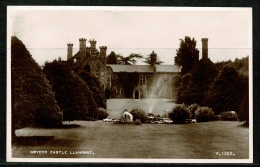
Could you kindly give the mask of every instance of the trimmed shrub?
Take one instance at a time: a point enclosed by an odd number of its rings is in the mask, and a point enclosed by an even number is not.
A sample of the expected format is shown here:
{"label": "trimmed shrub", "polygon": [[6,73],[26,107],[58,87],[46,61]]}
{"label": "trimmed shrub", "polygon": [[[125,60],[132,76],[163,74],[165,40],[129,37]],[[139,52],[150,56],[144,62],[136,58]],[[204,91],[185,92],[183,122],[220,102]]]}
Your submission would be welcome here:
{"label": "trimmed shrub", "polygon": [[191,114],[191,118],[194,119],[195,117],[195,111],[201,106],[195,103],[193,105],[192,103],[189,107],[188,105],[188,109]]}
{"label": "trimmed shrub", "polygon": [[108,118],[106,117],[110,114],[103,108],[99,107],[98,110],[98,120],[102,120],[106,118]]}
{"label": "trimmed shrub", "polygon": [[133,115],[133,119],[134,121],[138,119],[142,122],[140,123],[145,123],[148,119],[148,117],[146,113],[142,110],[137,108],[134,109],[133,108],[131,112],[129,112]]}
{"label": "trimmed shrub", "polygon": [[55,95],[49,82],[46,78],[41,68],[35,61],[21,40],[14,36],[11,39],[11,77],[12,81],[11,84],[12,106],[12,110],[11,114],[12,118],[12,137],[15,137],[14,130],[28,126],[53,126],[62,124],[63,119],[63,115],[60,108],[57,104],[55,99]]}
{"label": "trimmed shrub", "polygon": [[182,124],[186,123],[186,119],[190,118],[190,113],[187,107],[183,104],[182,105],[178,105],[173,108],[173,109],[169,114],[169,118],[174,121],[172,122],[175,124]]}
{"label": "trimmed shrub", "polygon": [[195,117],[198,123],[199,122],[207,122],[213,120],[214,116],[214,113],[212,109],[208,107],[199,107],[195,112]]}
{"label": "trimmed shrub", "polygon": [[219,115],[221,115],[221,120],[230,121],[237,121],[238,119],[238,115],[234,112],[230,111],[226,111],[224,112],[223,112]]}

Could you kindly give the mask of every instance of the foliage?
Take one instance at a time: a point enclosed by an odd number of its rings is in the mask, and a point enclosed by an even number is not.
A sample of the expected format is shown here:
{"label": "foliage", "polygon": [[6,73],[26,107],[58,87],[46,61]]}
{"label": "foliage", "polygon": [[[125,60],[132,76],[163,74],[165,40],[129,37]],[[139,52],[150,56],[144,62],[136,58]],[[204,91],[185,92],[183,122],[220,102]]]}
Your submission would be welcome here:
{"label": "foliage", "polygon": [[[147,64],[149,64],[153,66],[154,65],[159,65],[165,62],[159,60],[158,58],[157,60],[157,54],[154,53],[154,50],[151,54],[144,58],[146,60],[142,61]],[[155,60],[152,59],[153,55],[155,58]]]}
{"label": "foliage", "polygon": [[239,121],[244,121],[248,123],[249,123],[249,79],[247,75],[247,77],[245,76],[242,81],[244,82],[242,82],[243,88],[243,90],[241,90],[243,94],[242,101],[241,105],[238,111]]}
{"label": "foliage", "polygon": [[111,98],[112,94],[111,89],[107,88],[105,90],[105,95],[106,99],[107,99]]}
{"label": "foliage", "polygon": [[117,64],[117,57],[114,51],[113,51],[107,56],[106,60],[106,64]]}
{"label": "foliage", "polygon": [[[247,55],[247,57],[240,59],[235,59],[235,61],[234,62],[230,61],[224,62],[220,62],[216,63],[216,65],[223,69],[224,67],[228,65],[233,67],[237,72],[239,76],[239,80],[241,85],[240,90],[239,89],[240,94],[238,98],[239,103],[237,103],[237,107],[238,109],[236,110],[240,121],[246,121],[248,124],[249,118],[249,58]],[[241,105],[239,104],[240,102],[241,104]]]}
{"label": "foliage", "polygon": [[178,89],[177,94],[177,103],[186,103],[190,104],[189,100],[192,100],[188,97],[189,95],[190,86],[191,82],[192,76],[190,73],[186,73],[186,74],[180,77],[179,78],[179,82],[175,82],[180,84],[175,86],[179,87],[176,89]]}
{"label": "foliage", "polygon": [[193,38],[191,40],[191,38],[187,36],[186,35],[184,39],[180,39],[180,45],[179,49],[176,50],[177,54],[175,58],[175,64],[182,66],[182,70],[181,72],[183,75],[187,73],[191,72],[193,65],[197,63],[199,59],[199,52],[196,46],[197,41]]}
{"label": "foliage", "polygon": [[98,120],[102,120],[106,118],[108,118],[106,117],[110,114],[103,108],[100,108],[99,106],[98,111],[98,115],[97,113],[98,117]]}
{"label": "foliage", "polygon": [[187,97],[192,99],[191,100],[189,104],[196,103],[200,105],[204,105],[204,99],[206,98],[206,94],[208,91],[211,84],[218,73],[218,71],[215,66],[210,59],[207,58],[201,59],[198,63],[193,69],[192,74],[192,79],[189,92],[190,96]]}
{"label": "foliage", "polygon": [[140,123],[145,123],[148,119],[148,117],[146,113],[142,110],[137,108],[133,109],[132,109],[130,113],[133,115],[133,119],[134,121],[139,120],[142,122]]}
{"label": "foliage", "polygon": [[214,116],[214,113],[212,109],[208,107],[199,107],[195,112],[195,117],[198,123],[199,122],[207,122],[213,120]]}
{"label": "foliage", "polygon": [[138,125],[142,125],[142,122],[139,120],[137,120],[133,122],[135,123],[133,124]]}
{"label": "foliage", "polygon": [[195,116],[195,111],[201,106],[199,105],[195,103],[196,104],[192,104],[188,106],[188,109],[191,114],[191,118],[193,118],[194,120]]}
{"label": "foliage", "polygon": [[205,59],[201,59],[193,69],[191,74],[187,73],[181,77],[181,83],[178,89],[177,96],[177,103],[184,103],[188,105],[195,103],[199,104],[200,105],[204,105],[204,100],[206,96],[207,91],[208,93],[209,86],[216,76],[218,72],[218,71],[213,63],[208,59],[203,58]]}
{"label": "foliage", "polygon": [[97,117],[97,106],[93,98],[92,92],[90,90],[87,84],[83,80],[67,67],[67,65],[60,61],[52,61],[54,62],[45,64],[43,71],[48,79],[52,85],[52,89],[56,94],[56,99],[59,105],[63,112],[64,116],[64,120],[68,121],[77,120],[81,120],[92,119]]}
{"label": "foliage", "polygon": [[55,100],[55,96],[48,81],[45,77],[39,65],[35,61],[30,54],[23,43],[17,38],[13,36],[11,39],[11,77],[12,81],[11,84],[12,106],[12,132],[16,129],[31,125],[49,126],[54,125],[61,124],[63,117],[62,113]]}
{"label": "foliage", "polygon": [[222,69],[224,66],[229,65],[233,66],[238,72],[240,74],[244,76],[248,76],[249,72],[248,69],[249,71],[249,58],[248,56],[240,59],[236,58],[235,61],[232,62],[231,60],[227,61],[223,61],[215,63],[215,64],[218,69]]}
{"label": "foliage", "polygon": [[139,54],[131,53],[133,54],[128,55],[130,56],[124,57],[120,55],[117,55],[117,64],[132,65],[134,65],[136,63],[136,59],[144,58],[143,57],[143,56]]}
{"label": "foliage", "polygon": [[238,116],[235,112],[225,111],[226,112],[222,112],[220,113],[221,119],[221,120],[232,121],[237,121],[238,120]]}
{"label": "foliage", "polygon": [[238,72],[234,67],[230,65],[225,65],[213,82],[211,86],[207,95],[207,97],[205,100],[205,104],[208,106],[212,107],[215,112],[215,114],[218,114],[224,111],[236,111],[238,110],[240,106],[242,101],[241,97],[243,97],[243,87],[241,82],[241,78],[238,73]]}
{"label": "foliage", "polygon": [[105,109],[107,108],[106,103],[105,92],[103,88],[102,89],[101,84],[97,77],[90,73],[85,71],[80,71],[79,74],[80,78],[87,84],[89,88],[92,93],[93,99],[94,99],[97,106],[98,107],[105,108]]}
{"label": "foliage", "polygon": [[174,121],[172,122],[175,124],[182,124],[186,123],[186,119],[190,118],[190,113],[186,105],[182,104],[180,105],[176,105],[170,113],[169,111],[169,118]]}
{"label": "foliage", "polygon": [[119,72],[118,75],[118,81],[120,85],[124,88],[124,92],[127,98],[133,97],[132,96],[133,90],[138,84],[140,74],[136,72],[132,73],[123,72]]}

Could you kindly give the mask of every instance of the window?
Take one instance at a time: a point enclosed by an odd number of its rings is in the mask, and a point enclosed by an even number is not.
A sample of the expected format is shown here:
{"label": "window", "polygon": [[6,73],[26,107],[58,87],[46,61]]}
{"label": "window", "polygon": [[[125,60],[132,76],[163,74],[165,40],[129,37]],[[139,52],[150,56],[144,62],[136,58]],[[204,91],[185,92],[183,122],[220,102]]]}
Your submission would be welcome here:
{"label": "window", "polygon": [[124,88],[120,88],[119,91],[120,96],[121,95],[124,94]]}
{"label": "window", "polygon": [[146,77],[143,75],[141,75],[140,78],[140,83],[141,85],[145,85],[146,83]]}

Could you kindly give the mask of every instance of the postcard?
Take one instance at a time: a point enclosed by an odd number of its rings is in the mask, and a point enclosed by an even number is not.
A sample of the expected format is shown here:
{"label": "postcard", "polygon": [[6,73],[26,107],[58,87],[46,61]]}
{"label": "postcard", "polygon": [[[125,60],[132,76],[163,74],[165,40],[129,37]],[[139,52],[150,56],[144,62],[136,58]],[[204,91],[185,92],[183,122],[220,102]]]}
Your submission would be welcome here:
{"label": "postcard", "polygon": [[6,153],[7,162],[103,162],[126,163],[252,163],[253,159],[252,56],[252,8],[210,7],[131,7],[41,6],[7,6],[7,143]]}

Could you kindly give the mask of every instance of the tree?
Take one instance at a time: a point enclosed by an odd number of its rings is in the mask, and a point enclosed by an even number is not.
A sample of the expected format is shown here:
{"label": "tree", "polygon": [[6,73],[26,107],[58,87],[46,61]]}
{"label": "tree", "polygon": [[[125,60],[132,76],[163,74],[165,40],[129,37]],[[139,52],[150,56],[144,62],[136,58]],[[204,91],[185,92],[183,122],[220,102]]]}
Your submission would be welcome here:
{"label": "tree", "polygon": [[58,104],[62,110],[64,115],[64,120],[68,121],[79,120],[83,120],[92,119],[97,117],[97,106],[93,98],[92,92],[90,90],[87,84],[78,76],[72,71],[68,67],[64,62],[58,61],[52,61],[54,62],[45,64],[43,71],[48,79],[52,85],[53,90],[56,94],[56,99]]}
{"label": "tree", "polygon": [[193,68],[192,72],[190,73],[186,73],[186,74],[182,76],[181,83],[178,89],[177,98],[177,103],[193,104],[194,103],[201,105],[204,105],[204,100],[208,91],[210,85],[218,73],[218,71],[215,66],[209,59],[201,59]]}
{"label": "tree", "polygon": [[177,96],[177,103],[179,104],[181,103],[192,104],[191,99],[189,96],[189,92],[188,92],[190,89],[190,87],[192,76],[190,73],[186,73],[186,74],[178,78],[179,82],[175,82],[180,85],[175,85],[178,87]]}
{"label": "tree", "polygon": [[143,58],[143,56],[139,54],[131,53],[133,54],[128,55],[130,56],[124,57],[120,55],[117,56],[117,64],[132,65],[134,65],[136,62],[136,58],[138,59]]}
{"label": "tree", "polygon": [[[159,60],[158,58],[157,60],[157,56],[154,52],[154,50],[151,54],[144,58],[145,60],[142,62],[149,64],[153,66],[154,65],[159,65],[165,62]],[[152,59],[153,56],[155,56],[155,60]]]}
{"label": "tree", "polygon": [[237,111],[241,105],[242,100],[241,95],[242,97],[244,92],[242,91],[243,89],[241,81],[241,77],[239,75],[238,71],[231,65],[225,65],[213,82],[210,88],[206,100],[205,98],[205,103],[209,106],[213,108],[213,111],[217,114],[218,114],[225,111]]}
{"label": "tree", "polygon": [[184,74],[189,73],[192,69],[193,65],[197,63],[199,59],[199,52],[197,48],[196,47],[196,43],[197,43],[195,39],[193,37],[191,40],[191,38],[187,36],[186,35],[184,39],[180,39],[180,48],[176,50],[177,53],[175,59],[175,64],[182,66],[182,70],[181,73]]}
{"label": "tree", "polygon": [[112,51],[107,57],[106,64],[117,64],[117,57],[114,51]]}
{"label": "tree", "polygon": [[13,131],[12,137],[14,137],[14,130],[20,128],[27,126],[48,126],[60,124],[62,123],[63,116],[61,111],[55,100],[55,96],[48,81],[45,77],[39,65],[35,61],[30,54],[23,43],[17,38],[13,36],[11,39],[11,77],[12,81],[11,83],[12,105],[12,133]]}
{"label": "tree", "polygon": [[92,95],[94,100],[97,105],[97,107],[100,107],[105,109],[107,108],[106,105],[105,91],[104,90],[101,86],[101,84],[97,77],[92,74],[89,72],[84,71],[80,71],[79,76],[88,86],[90,91],[92,92]]}

